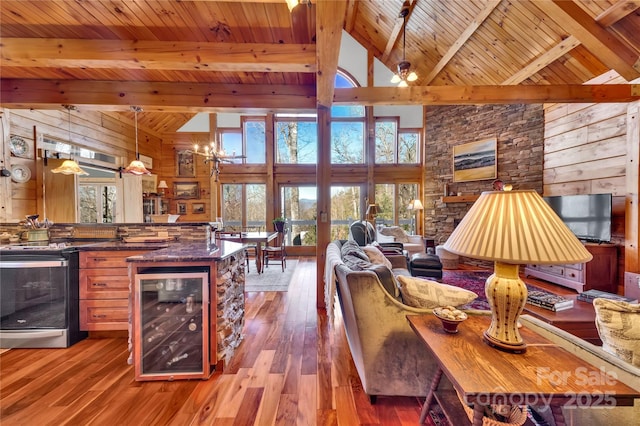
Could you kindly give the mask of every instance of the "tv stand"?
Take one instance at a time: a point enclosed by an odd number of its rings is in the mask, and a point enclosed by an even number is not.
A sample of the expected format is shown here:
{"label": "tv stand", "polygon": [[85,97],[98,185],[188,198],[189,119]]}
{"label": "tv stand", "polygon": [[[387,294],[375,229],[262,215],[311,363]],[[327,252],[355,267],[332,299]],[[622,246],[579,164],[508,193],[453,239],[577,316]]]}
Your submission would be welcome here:
{"label": "tv stand", "polygon": [[577,264],[544,265],[532,264],[526,266],[524,272],[525,276],[529,276],[574,289],[580,293],[591,289],[595,289],[617,294],[617,248],[614,244],[602,243],[585,243],[585,248],[592,254],[593,258],[590,262]]}

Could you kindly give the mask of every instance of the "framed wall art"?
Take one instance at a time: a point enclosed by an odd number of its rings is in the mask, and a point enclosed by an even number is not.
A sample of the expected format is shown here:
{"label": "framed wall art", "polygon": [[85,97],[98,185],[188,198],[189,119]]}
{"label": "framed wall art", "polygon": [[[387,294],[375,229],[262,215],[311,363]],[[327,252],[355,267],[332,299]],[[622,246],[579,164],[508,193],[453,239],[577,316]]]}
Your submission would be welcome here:
{"label": "framed wall art", "polygon": [[178,202],[177,205],[177,214],[182,215],[187,214],[187,203],[185,202]]}
{"label": "framed wall art", "polygon": [[195,155],[192,151],[188,150],[177,150],[176,153],[176,171],[177,177],[196,177],[195,160]]}
{"label": "framed wall art", "polygon": [[192,213],[195,214],[201,214],[205,213],[205,204],[203,203],[193,203],[192,206]]}
{"label": "framed wall art", "polygon": [[174,182],[174,199],[196,199],[200,198],[200,190],[198,182]]}
{"label": "framed wall art", "polygon": [[453,147],[453,181],[458,182],[473,181],[491,179],[495,179],[497,175],[497,138],[490,139],[458,145]]}

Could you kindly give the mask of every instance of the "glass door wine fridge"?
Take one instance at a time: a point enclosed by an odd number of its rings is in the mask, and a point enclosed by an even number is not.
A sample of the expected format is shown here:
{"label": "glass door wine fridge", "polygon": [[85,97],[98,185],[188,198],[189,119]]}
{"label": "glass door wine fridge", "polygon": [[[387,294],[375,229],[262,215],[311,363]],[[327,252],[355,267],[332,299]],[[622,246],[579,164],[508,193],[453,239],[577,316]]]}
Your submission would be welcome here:
{"label": "glass door wine fridge", "polygon": [[210,324],[209,311],[209,275],[205,272],[135,274],[134,306],[134,358],[136,380],[164,380],[206,378],[210,376],[209,355],[209,328]]}

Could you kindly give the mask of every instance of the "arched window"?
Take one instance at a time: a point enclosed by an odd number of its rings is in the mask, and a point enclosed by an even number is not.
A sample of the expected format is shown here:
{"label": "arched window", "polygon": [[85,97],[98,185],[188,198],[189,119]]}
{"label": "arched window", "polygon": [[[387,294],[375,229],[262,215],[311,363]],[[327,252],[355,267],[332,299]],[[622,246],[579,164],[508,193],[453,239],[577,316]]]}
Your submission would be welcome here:
{"label": "arched window", "polygon": [[[332,116],[331,131],[331,164],[361,164],[365,162],[365,108],[362,106],[342,105],[333,105],[331,111]],[[357,87],[355,80],[342,70],[338,70],[335,81],[335,87],[340,88]]]}

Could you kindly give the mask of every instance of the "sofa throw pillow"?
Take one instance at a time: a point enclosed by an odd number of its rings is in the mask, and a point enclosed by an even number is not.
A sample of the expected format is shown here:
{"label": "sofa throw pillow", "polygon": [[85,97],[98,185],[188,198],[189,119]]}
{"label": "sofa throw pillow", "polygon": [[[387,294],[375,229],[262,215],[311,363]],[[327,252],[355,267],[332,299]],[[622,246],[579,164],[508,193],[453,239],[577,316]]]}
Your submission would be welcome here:
{"label": "sofa throw pillow", "polygon": [[377,232],[376,237],[376,241],[379,243],[388,243],[395,242],[395,238],[392,236],[388,236],[384,235],[379,232]]}
{"label": "sofa throw pillow", "polygon": [[410,306],[420,308],[431,308],[450,305],[456,307],[464,305],[472,301],[477,298],[477,294],[471,291],[462,288],[420,278],[405,276],[397,276],[396,278],[399,284],[401,296],[404,303]]}
{"label": "sofa throw pillow", "polygon": [[397,283],[393,273],[389,268],[383,265],[378,264],[374,264],[365,269],[375,272],[379,280],[387,292],[393,297],[397,300],[399,300],[400,296]]}
{"label": "sofa throw pillow", "polygon": [[401,227],[397,226],[392,226],[390,227],[383,227],[379,230],[379,234],[395,237],[393,239],[397,242],[407,243],[409,240],[407,233]]}
{"label": "sofa throw pillow", "polygon": [[593,302],[596,314],[596,325],[601,339],[603,343],[602,348],[607,352],[631,364],[636,367],[640,367],[640,304],[633,304],[621,301],[617,301],[600,298],[596,298]]}
{"label": "sofa throw pillow", "polygon": [[367,255],[371,263],[386,266],[389,270],[393,269],[392,263],[387,258],[380,249],[372,245],[368,246],[361,247]]}

